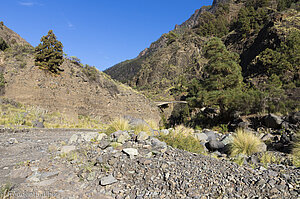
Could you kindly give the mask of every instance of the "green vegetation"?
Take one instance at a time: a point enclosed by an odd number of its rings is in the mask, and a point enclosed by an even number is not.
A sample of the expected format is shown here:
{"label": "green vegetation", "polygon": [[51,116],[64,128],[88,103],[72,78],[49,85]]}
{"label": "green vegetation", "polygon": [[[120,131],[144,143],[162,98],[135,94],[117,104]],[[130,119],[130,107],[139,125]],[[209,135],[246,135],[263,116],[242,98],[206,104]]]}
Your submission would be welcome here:
{"label": "green vegetation", "polygon": [[226,16],[229,12],[229,4],[220,4],[217,9],[215,13],[216,14],[213,14],[209,12],[204,12],[199,19],[198,24],[195,28],[198,35],[206,37],[209,36],[214,36],[221,37],[225,35],[229,32],[229,23]]}
{"label": "green vegetation", "polygon": [[195,153],[204,154],[204,150],[203,147],[197,139],[192,135],[193,131],[193,129],[187,128],[182,125],[175,127],[174,131],[171,131],[169,135],[162,135],[158,138],[162,141],[166,142],[166,144],[179,149],[184,150]]}
{"label": "green vegetation", "polygon": [[270,163],[271,164],[278,163],[279,161],[274,155],[273,153],[269,152],[265,152],[265,154],[264,152],[260,158],[260,161],[264,166],[266,169]]}
{"label": "green vegetation", "polygon": [[54,74],[58,74],[63,70],[58,67],[64,62],[63,55],[63,46],[61,42],[57,40],[55,35],[52,30],[49,30],[48,34],[47,35],[42,37],[41,40],[42,44],[41,42],[35,49],[36,53],[35,58],[35,63],[40,69],[49,71]]}
{"label": "green vegetation", "polygon": [[177,34],[172,31],[171,31],[167,34],[166,38],[167,36],[168,42],[167,43],[168,45],[176,41],[176,40],[178,36]]}
{"label": "green vegetation", "polygon": [[293,7],[294,7],[294,5],[299,1],[297,0],[277,0],[278,4],[277,5],[277,9],[278,11],[282,11],[288,8]]}
{"label": "green vegetation", "polygon": [[234,134],[234,139],[231,148],[231,154],[233,157],[239,155],[239,154],[248,155],[248,156],[253,154],[254,153],[259,152],[259,147],[262,143],[262,141],[256,136],[251,132],[248,132],[244,130],[240,129],[239,128],[236,132],[235,136]]}
{"label": "green vegetation", "polygon": [[92,81],[96,81],[98,76],[99,76],[99,71],[94,67],[96,66],[90,66],[86,64],[82,69],[83,73]]}
{"label": "green vegetation", "polygon": [[8,45],[2,37],[0,37],[0,50],[4,51],[6,49],[10,47]]}
{"label": "green vegetation", "polygon": [[5,80],[4,75],[1,71],[0,74],[0,87],[4,87],[5,85]]}
{"label": "green vegetation", "polygon": [[262,52],[258,57],[259,62],[262,66],[262,70],[270,76],[274,74],[280,77],[281,81],[286,84],[294,81],[298,85],[300,81],[300,77],[296,74],[300,71],[300,31],[295,30],[289,33],[286,39],[286,41],[281,43],[279,47],[274,50],[269,48]]}

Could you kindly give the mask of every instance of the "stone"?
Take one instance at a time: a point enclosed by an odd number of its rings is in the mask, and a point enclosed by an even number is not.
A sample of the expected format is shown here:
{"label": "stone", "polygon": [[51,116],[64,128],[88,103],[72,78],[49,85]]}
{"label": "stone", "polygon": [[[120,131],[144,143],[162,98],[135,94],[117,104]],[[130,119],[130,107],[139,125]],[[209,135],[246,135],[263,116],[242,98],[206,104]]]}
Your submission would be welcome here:
{"label": "stone", "polygon": [[109,142],[105,140],[101,140],[98,146],[99,148],[104,149],[106,149],[109,145],[110,147],[110,143]]}
{"label": "stone", "polygon": [[226,135],[221,141],[224,145],[228,145],[233,143],[234,138],[233,135],[229,134],[230,135]]}
{"label": "stone", "polygon": [[203,142],[207,142],[208,138],[208,136],[204,133],[196,133],[193,135],[198,141]]}
{"label": "stone", "polygon": [[261,152],[266,152],[267,150],[267,146],[263,141],[258,147],[258,151]]}
{"label": "stone", "polygon": [[170,131],[169,133],[169,130],[165,129],[161,129],[163,130],[160,130],[160,135],[169,135]]}
{"label": "stone", "polygon": [[71,144],[76,143],[78,139],[78,135],[77,134],[73,134],[69,140],[69,142],[67,143]]}
{"label": "stone", "polygon": [[9,144],[15,144],[19,143],[16,138],[10,138],[8,141]]}
{"label": "stone", "polygon": [[104,133],[98,133],[98,136],[96,138],[97,141],[101,141],[108,136]]}
{"label": "stone", "polygon": [[81,136],[84,141],[89,142],[93,139],[96,139],[98,137],[99,133],[97,132],[87,132],[85,133],[81,133]]}
{"label": "stone", "polygon": [[61,153],[70,153],[72,151],[76,150],[76,146],[72,145],[68,145],[70,146],[62,146],[61,149]]}
{"label": "stone", "polygon": [[223,149],[225,145],[221,142],[214,140],[212,140],[207,143],[207,147],[210,151],[214,151]]}
{"label": "stone", "polygon": [[32,174],[32,172],[30,168],[28,167],[22,167],[17,169],[16,169],[11,172],[11,178],[26,178]]}
{"label": "stone", "polygon": [[273,140],[271,139],[275,136],[273,136],[269,133],[264,135],[261,137],[262,142],[263,141]]}
{"label": "stone", "polygon": [[111,134],[111,138],[113,138],[113,141],[118,141],[116,142],[122,143],[122,144],[131,139],[131,138],[127,131],[123,131],[119,130],[120,131],[117,131]]}
{"label": "stone", "polygon": [[209,141],[218,139],[217,138],[217,132],[206,129],[204,129],[202,133],[206,134],[208,137],[208,139],[207,140]]}
{"label": "stone", "polygon": [[264,125],[269,128],[278,129],[282,128],[281,127],[281,124],[283,121],[281,117],[279,116],[277,116],[273,114],[270,114],[266,116],[263,119]]}
{"label": "stone", "polygon": [[155,147],[167,147],[167,144],[166,143],[161,141],[156,138],[154,138],[152,137],[150,141],[152,146]]}
{"label": "stone", "polygon": [[136,139],[137,139],[138,142],[144,141],[148,139],[149,137],[149,135],[147,133],[142,131],[142,132],[139,133]]}
{"label": "stone", "polygon": [[116,183],[118,181],[111,175],[110,175],[106,177],[102,177],[100,180],[100,185],[104,186]]}
{"label": "stone", "polygon": [[42,121],[35,120],[37,121],[33,121],[33,127],[36,128],[45,128],[44,123],[44,121],[40,122]]}
{"label": "stone", "polygon": [[55,172],[47,172],[41,173],[41,180],[49,179],[54,177],[57,176],[58,176],[59,172],[57,171],[53,171]]}
{"label": "stone", "polygon": [[36,182],[32,184],[33,186],[40,187],[47,187],[55,183],[56,181],[57,183],[57,179],[48,179],[50,180],[45,180],[40,182]]}
{"label": "stone", "polygon": [[123,152],[130,156],[135,156],[139,154],[137,149],[133,148],[126,148],[122,150]]}

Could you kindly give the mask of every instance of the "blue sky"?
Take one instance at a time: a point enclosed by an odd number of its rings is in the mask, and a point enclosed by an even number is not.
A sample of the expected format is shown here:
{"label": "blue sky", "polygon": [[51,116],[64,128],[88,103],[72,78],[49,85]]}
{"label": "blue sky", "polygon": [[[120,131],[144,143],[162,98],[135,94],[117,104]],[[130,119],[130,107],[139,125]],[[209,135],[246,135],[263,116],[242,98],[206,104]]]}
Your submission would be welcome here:
{"label": "blue sky", "polygon": [[37,46],[42,36],[47,34],[48,30],[52,29],[59,40],[63,43],[65,52],[70,56],[76,56],[81,59],[82,63],[96,66],[98,69],[103,70],[113,65],[125,60],[134,58],[144,49],[157,39],[164,33],[168,32],[174,28],[176,24],[181,24],[191,16],[195,10],[205,5],[211,5],[213,0],[2,0],[0,8],[0,21],[3,21],[5,25],[17,33],[34,46]]}

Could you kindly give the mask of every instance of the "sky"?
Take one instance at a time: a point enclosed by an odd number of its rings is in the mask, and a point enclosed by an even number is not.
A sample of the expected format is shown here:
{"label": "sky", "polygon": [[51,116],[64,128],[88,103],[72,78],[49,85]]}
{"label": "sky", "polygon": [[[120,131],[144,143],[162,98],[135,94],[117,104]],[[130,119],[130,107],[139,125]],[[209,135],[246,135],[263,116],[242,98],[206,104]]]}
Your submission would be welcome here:
{"label": "sky", "polygon": [[37,46],[40,42],[40,38],[48,33],[51,28],[59,40],[64,44],[64,52],[69,56],[75,56],[79,58],[83,64],[88,64],[96,67],[100,70],[104,70],[120,62],[137,57],[142,50],[148,47],[163,34],[173,30],[176,24],[180,24],[187,20],[195,11],[205,5],[211,5],[213,0],[1,0],[0,13],[0,21],[3,21],[6,26],[16,32],[33,46]]}

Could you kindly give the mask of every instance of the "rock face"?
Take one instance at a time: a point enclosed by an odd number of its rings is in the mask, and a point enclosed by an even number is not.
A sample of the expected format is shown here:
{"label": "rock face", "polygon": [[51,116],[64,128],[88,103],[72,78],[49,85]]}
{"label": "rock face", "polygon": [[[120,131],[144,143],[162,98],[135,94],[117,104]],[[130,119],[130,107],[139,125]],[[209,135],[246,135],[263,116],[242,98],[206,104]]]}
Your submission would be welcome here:
{"label": "rock face", "polygon": [[[59,76],[54,76],[40,69],[34,65],[33,48],[25,40],[8,28],[0,24],[0,35],[6,42],[10,44],[11,40],[16,40],[17,47],[13,44],[8,53],[0,51],[0,72],[3,72],[6,83],[4,90],[2,87],[0,94],[4,97],[23,104],[42,108],[50,111],[63,113],[76,120],[78,115],[88,115],[97,117],[104,121],[107,121],[115,117],[128,115],[133,117],[145,119],[151,119],[159,121],[160,117],[158,108],[147,98],[132,89],[113,80],[107,75],[97,70],[93,74],[84,72],[82,66],[76,62],[66,59],[60,68],[65,71]],[[19,47],[21,45],[24,47]]]}

